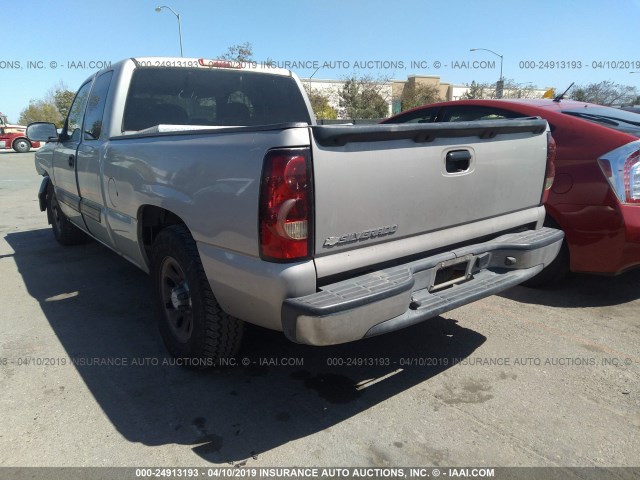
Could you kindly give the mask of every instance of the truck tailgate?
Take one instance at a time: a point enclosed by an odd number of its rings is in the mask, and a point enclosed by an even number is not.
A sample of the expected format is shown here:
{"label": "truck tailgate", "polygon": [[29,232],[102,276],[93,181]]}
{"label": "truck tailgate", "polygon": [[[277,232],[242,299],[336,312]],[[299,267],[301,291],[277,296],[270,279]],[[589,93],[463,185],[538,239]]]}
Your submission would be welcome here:
{"label": "truck tailgate", "polygon": [[546,167],[547,123],[540,119],[516,119],[450,124],[347,126],[313,126],[311,135],[315,191],[315,257],[321,262],[322,257],[449,228],[540,206]]}

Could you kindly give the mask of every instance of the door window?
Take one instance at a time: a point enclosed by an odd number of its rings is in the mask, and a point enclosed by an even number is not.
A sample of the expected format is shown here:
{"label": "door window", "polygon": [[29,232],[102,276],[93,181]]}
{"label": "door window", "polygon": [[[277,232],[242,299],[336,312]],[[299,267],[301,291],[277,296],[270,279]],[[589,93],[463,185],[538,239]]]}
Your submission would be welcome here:
{"label": "door window", "polygon": [[90,90],[91,82],[89,81],[80,88],[71,106],[63,132],[63,137],[72,142],[79,142],[81,137],[82,120]]}

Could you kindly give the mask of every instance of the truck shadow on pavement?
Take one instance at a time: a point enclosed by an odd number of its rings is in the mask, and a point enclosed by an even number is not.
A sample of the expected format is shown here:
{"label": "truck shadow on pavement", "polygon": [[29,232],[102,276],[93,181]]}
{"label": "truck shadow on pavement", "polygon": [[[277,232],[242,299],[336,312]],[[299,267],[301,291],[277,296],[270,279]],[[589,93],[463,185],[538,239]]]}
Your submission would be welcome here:
{"label": "truck shadow on pavement", "polygon": [[625,304],[640,298],[640,269],[636,269],[617,276],[606,276],[583,274],[571,274],[556,284],[545,288],[530,288],[517,286],[499,295],[505,298],[524,303],[566,308],[602,307]]}
{"label": "truck shadow on pavement", "polygon": [[119,433],[129,441],[151,446],[170,444],[188,445],[197,455],[210,462],[243,465],[253,457],[291,441],[317,433],[423,383],[469,355],[487,340],[480,333],[459,326],[456,321],[442,317],[384,336],[340,346],[320,348],[292,344],[280,333],[252,327],[248,330],[236,367],[195,372],[174,365],[164,350],[152,312],[150,281],[145,274],[96,242],[64,249],[55,242],[49,229],[7,234],[6,239],[15,252],[14,258],[29,294],[38,300],[48,322],[66,351],[68,368],[76,368],[97,402]]}

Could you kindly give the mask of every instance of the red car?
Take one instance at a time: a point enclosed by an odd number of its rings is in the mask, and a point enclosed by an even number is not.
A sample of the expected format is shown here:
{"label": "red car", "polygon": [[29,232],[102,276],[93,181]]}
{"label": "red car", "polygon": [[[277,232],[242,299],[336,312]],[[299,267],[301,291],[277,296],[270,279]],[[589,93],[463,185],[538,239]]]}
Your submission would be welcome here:
{"label": "red car", "polygon": [[538,116],[547,120],[557,145],[555,180],[546,203],[547,215],[546,223],[561,228],[565,233],[565,242],[557,259],[528,284],[532,286],[549,284],[561,278],[568,271],[607,274],[617,274],[640,265],[640,139],[640,114],[603,106],[567,100],[527,99],[503,100],[465,100],[430,104],[407,111],[385,120],[381,123],[436,122],[454,122]]}

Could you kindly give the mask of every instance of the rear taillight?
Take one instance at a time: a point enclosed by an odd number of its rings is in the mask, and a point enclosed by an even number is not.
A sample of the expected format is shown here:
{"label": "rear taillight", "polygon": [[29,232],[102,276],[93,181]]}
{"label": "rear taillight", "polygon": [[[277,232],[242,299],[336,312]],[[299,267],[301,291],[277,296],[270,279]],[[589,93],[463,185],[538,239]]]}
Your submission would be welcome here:
{"label": "rear taillight", "polygon": [[550,132],[547,132],[547,152],[546,163],[545,180],[542,199],[542,203],[546,202],[555,177],[555,160],[557,148],[557,145]]}
{"label": "rear taillight", "polygon": [[625,162],[623,170],[625,199],[627,203],[640,203],[640,151],[637,151],[629,156]]}
{"label": "rear taillight", "polygon": [[277,261],[290,261],[308,258],[312,252],[310,231],[312,224],[312,185],[310,155],[309,149],[279,149],[269,151],[265,157],[261,184],[259,213],[260,247],[261,257],[266,260]]}
{"label": "rear taillight", "polygon": [[621,203],[628,204],[640,204],[640,140],[625,145],[604,155],[598,159],[598,164]]}

